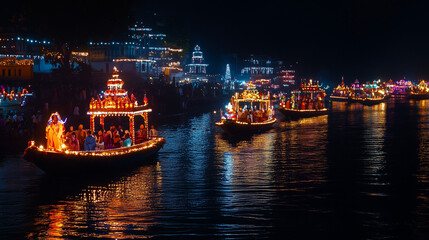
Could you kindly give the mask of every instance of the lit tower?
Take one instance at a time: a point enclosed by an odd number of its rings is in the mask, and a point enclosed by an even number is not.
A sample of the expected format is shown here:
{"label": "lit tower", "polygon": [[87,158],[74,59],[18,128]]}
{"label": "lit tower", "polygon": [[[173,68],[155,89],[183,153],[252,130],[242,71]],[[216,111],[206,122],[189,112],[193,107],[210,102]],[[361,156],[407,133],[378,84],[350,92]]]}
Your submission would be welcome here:
{"label": "lit tower", "polygon": [[228,63],[226,66],[225,79],[226,83],[227,82],[231,81],[231,78],[230,67]]}
{"label": "lit tower", "polygon": [[187,72],[190,74],[206,74],[206,68],[208,65],[209,64],[205,64],[204,61],[203,54],[198,45],[196,45],[194,49],[192,59],[192,63],[187,65]]}

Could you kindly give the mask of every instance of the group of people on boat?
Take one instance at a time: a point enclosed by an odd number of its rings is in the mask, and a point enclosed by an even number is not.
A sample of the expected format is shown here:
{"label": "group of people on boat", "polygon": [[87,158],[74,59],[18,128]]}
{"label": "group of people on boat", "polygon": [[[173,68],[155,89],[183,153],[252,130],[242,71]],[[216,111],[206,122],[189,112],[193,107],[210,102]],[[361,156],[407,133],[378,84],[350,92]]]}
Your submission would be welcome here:
{"label": "group of people on boat", "polygon": [[[82,124],[78,125],[78,130],[74,131],[74,127],[70,126],[69,131],[64,134],[65,130],[64,125],[66,121],[62,121],[58,113],[53,113],[50,118],[47,125],[46,130],[47,148],[59,151],[67,149],[71,151],[81,151],[104,150],[131,146],[132,144],[131,136],[129,130],[123,130],[121,125],[116,126],[112,126],[106,131],[100,130],[97,132],[93,132],[84,129]],[[149,133],[142,123],[136,134],[136,144],[141,143],[159,135],[152,124]]]}
{"label": "group of people on boat", "polygon": [[323,109],[325,108],[323,99],[319,96],[315,98],[308,97],[304,95],[297,98],[295,94],[293,94],[290,99],[288,99],[284,105],[286,109],[303,110],[318,110]]}
{"label": "group of people on boat", "polygon": [[246,104],[244,107],[239,109],[239,110],[232,114],[231,119],[236,119],[241,122],[255,123],[259,122],[263,122],[272,119],[274,111],[270,108],[266,109],[260,109],[256,106],[252,107],[253,106],[249,107],[248,108]]}

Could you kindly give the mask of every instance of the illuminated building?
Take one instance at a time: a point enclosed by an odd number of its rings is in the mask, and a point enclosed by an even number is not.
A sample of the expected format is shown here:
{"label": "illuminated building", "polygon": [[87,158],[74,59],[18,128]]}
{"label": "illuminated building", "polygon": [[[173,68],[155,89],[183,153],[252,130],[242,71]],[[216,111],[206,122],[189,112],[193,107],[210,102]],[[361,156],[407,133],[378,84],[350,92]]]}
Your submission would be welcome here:
{"label": "illuminated building", "polygon": [[19,60],[15,57],[2,57],[4,58],[0,58],[0,78],[3,79],[24,80],[28,80],[32,79],[33,75],[33,60],[31,59],[25,59]]}
{"label": "illuminated building", "polygon": [[295,84],[295,70],[281,70],[280,73],[280,77],[279,77],[284,85],[290,86]]}
{"label": "illuminated building", "polygon": [[[51,41],[36,39],[35,38],[14,33],[0,33],[0,57],[16,58],[18,60],[27,59],[31,59],[33,62],[33,72],[50,72],[56,67],[46,61],[42,52],[42,49],[51,45]],[[2,76],[1,73],[0,71],[0,76]],[[14,74],[12,72],[12,77]]]}
{"label": "illuminated building", "polygon": [[207,73],[206,69],[209,64],[206,64],[204,60],[203,53],[198,45],[196,45],[192,54],[192,63],[186,65],[185,72],[185,79],[181,81],[190,82],[199,81],[203,81],[207,82],[208,80],[206,73]]}
{"label": "illuminated building", "polygon": [[183,50],[168,47],[165,40],[166,38],[166,34],[158,33],[154,33],[152,28],[144,26],[142,22],[138,22],[128,28],[129,33],[126,41],[114,41],[90,42],[89,62],[92,68],[102,72],[107,72],[111,71],[113,65],[118,67],[123,72],[142,74],[145,76],[157,76],[162,73],[163,68],[168,67],[171,62],[176,62],[179,60]]}
{"label": "illuminated building", "polygon": [[281,86],[286,87],[296,84],[295,83],[296,76],[295,71],[295,65],[285,65],[283,61],[279,60],[272,60],[271,58],[264,56],[255,56],[251,55],[250,58],[246,59],[243,61],[239,79],[246,81],[250,80],[254,81],[262,79],[271,80],[272,84],[279,87]]}
{"label": "illuminated building", "polygon": [[245,59],[244,62],[244,66],[241,70],[241,77],[252,80],[263,79],[272,79],[274,76],[274,68],[270,59],[262,58],[254,58],[252,55],[250,59]]}
{"label": "illuminated building", "polygon": [[205,64],[204,61],[203,53],[198,45],[197,44],[194,48],[192,59],[192,63],[186,65],[187,73],[192,74],[206,74],[206,68],[208,65],[209,64]]}

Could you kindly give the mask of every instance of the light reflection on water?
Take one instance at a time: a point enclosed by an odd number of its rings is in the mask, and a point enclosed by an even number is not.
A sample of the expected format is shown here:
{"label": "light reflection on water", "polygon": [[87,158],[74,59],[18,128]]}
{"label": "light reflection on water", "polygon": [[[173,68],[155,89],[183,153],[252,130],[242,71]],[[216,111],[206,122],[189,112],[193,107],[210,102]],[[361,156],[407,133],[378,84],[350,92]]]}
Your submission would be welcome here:
{"label": "light reflection on water", "polygon": [[333,103],[330,115],[294,121],[280,122],[271,131],[240,138],[229,136],[213,126],[219,115],[210,113],[174,118],[159,127],[159,133],[166,137],[167,143],[154,162],[114,176],[55,178],[47,176],[18,156],[7,156],[0,161],[0,233],[11,238],[101,238],[120,239],[149,237],[154,238],[271,238],[279,236],[293,238],[313,237],[400,238],[419,238],[429,232],[428,180],[429,170],[429,108],[429,101],[392,101],[371,107],[358,104]]}
{"label": "light reflection on water", "polygon": [[[33,221],[34,229],[27,237],[33,238],[36,237],[48,238],[53,237],[62,237],[66,238],[75,237],[95,237],[119,239],[129,238],[133,238],[133,233],[143,233],[156,222],[157,215],[156,210],[160,204],[160,193],[162,186],[162,179],[160,175],[160,165],[158,163],[154,165],[142,167],[131,175],[122,177],[118,180],[106,183],[99,183],[83,187],[67,185],[68,181],[60,184],[54,183],[47,179],[47,189],[42,190],[44,194],[49,194],[50,191],[55,191],[64,184],[72,190],[77,187],[77,191],[68,193],[63,198],[59,199],[52,204],[42,204],[37,207],[37,214]],[[89,183],[94,180],[88,179]]]}

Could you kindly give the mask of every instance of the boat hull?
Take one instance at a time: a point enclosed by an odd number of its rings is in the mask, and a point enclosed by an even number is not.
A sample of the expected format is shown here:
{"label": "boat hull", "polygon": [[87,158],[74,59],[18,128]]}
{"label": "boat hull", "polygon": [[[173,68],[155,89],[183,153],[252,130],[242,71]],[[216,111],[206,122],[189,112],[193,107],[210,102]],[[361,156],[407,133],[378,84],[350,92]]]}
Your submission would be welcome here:
{"label": "boat hull", "polygon": [[385,101],[383,100],[385,99],[378,99],[374,100],[368,99],[363,100],[358,102],[364,105],[371,106],[379,104]]}
{"label": "boat hull", "polygon": [[305,118],[320,116],[328,114],[329,110],[325,108],[320,110],[300,110],[286,109],[281,107],[278,109],[286,118],[290,119],[294,119]]}
{"label": "boat hull", "polygon": [[114,171],[120,169],[128,168],[143,162],[155,154],[162,148],[165,143],[165,138],[156,138],[141,144],[138,144],[131,147],[100,151],[68,152],[70,153],[41,150],[34,145],[27,148],[24,153],[24,158],[29,161],[34,163],[38,167],[47,173],[52,174],[83,173],[90,173],[104,171]]}
{"label": "boat hull", "polygon": [[353,98],[349,98],[349,103],[359,103],[364,105],[371,106],[379,104],[385,101],[387,99],[385,98],[369,99]]}
{"label": "boat hull", "polygon": [[348,102],[349,100],[349,98],[348,97],[334,96],[330,96],[330,100],[333,101],[344,102]]}
{"label": "boat hull", "polygon": [[259,123],[248,123],[231,120],[225,120],[221,122],[216,123],[216,125],[223,129],[225,132],[235,134],[240,133],[238,134],[254,133],[266,131],[272,128],[273,126],[277,121],[278,120],[274,119],[272,120]]}
{"label": "boat hull", "polygon": [[429,94],[414,94],[410,93],[408,97],[410,98],[408,99],[420,100],[429,99]]}

